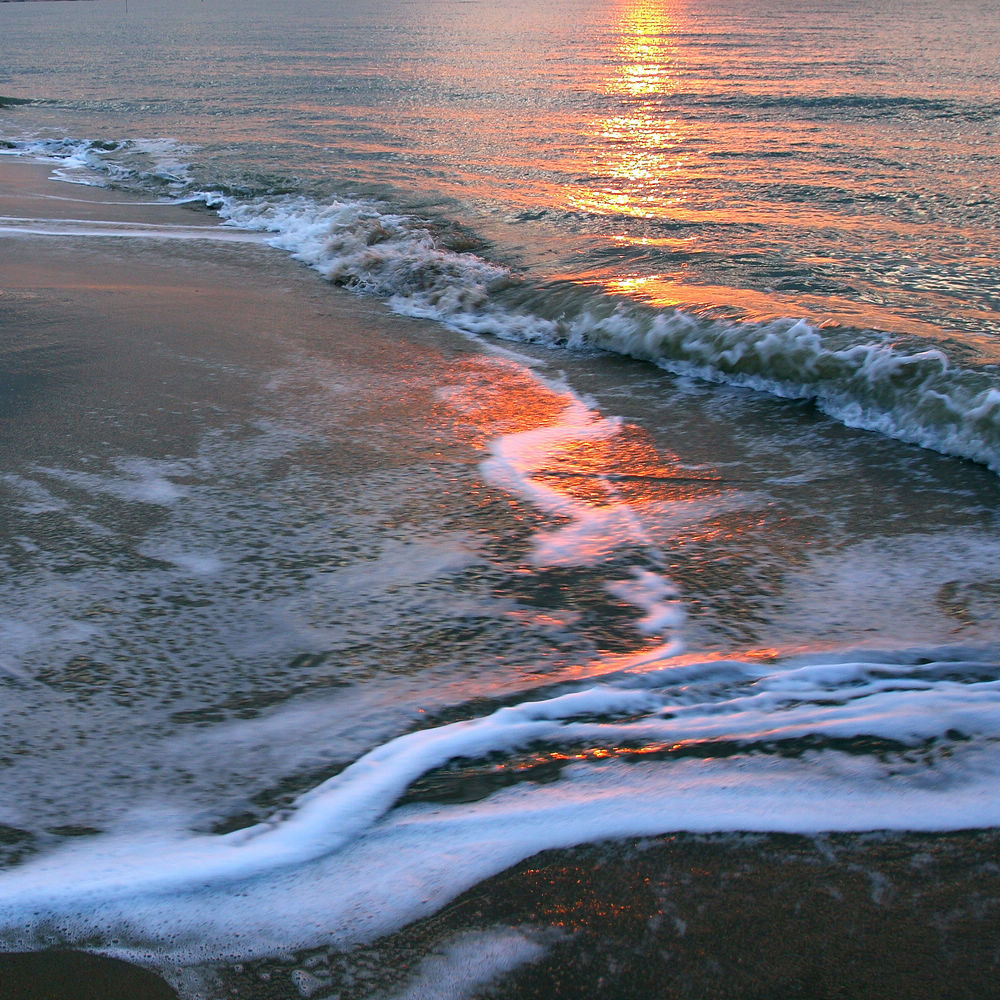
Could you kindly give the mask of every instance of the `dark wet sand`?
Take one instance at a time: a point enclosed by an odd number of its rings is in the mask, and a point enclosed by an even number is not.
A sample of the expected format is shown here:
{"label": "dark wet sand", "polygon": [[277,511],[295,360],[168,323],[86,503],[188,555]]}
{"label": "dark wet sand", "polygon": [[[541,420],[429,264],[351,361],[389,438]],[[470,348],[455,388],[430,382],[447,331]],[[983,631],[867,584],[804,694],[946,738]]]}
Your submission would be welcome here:
{"label": "dark wet sand", "polygon": [[[493,998],[660,998],[760,1000],[932,1000],[985,1000],[1000,996],[1000,832],[986,831],[937,836],[737,837],[678,837],[548,852],[472,889],[442,912],[350,956],[313,955],[311,967],[324,982],[316,997],[358,998],[403,988],[422,960],[457,934],[473,928],[517,927],[546,944],[546,957],[488,989]],[[256,245],[226,244],[209,255],[192,243],[113,240],[86,243],[72,238],[0,235],[0,321],[9,337],[72,327],[76,339],[101,351],[118,374],[123,412],[160,376],[147,362],[150,346],[167,337],[176,351],[187,341],[203,357],[220,344],[220,357],[231,356],[235,342],[248,357],[281,350],[267,334],[288,319],[285,283],[302,281],[301,267]],[[299,334],[327,335],[335,318],[343,363],[399,380],[399,332],[405,327],[410,358],[423,355],[424,363],[468,349],[444,332],[396,320],[379,307],[332,294],[317,281],[312,294],[296,286]],[[121,962],[69,952],[0,955],[0,1000],[159,1000],[175,994],[157,975]],[[79,195],[72,216],[216,227],[212,217],[173,207],[144,207],[128,196],[44,183],[45,170],[34,165],[0,159],[0,217],[60,219],[69,212],[58,196]],[[31,412],[31,420],[2,420],[10,448],[58,447],[59,428],[44,401],[52,387],[26,378],[3,388],[19,395],[15,412]],[[221,972],[217,996],[283,1000],[301,995],[289,975],[301,962],[270,961]],[[89,407],[86,386],[78,386],[82,419],[110,404]],[[227,390],[224,380],[205,387],[206,396]],[[403,411],[413,402],[397,395],[389,404]],[[165,412],[162,434],[175,433]],[[246,267],[257,276],[248,286]]]}
{"label": "dark wet sand", "polygon": [[[544,958],[469,996],[505,1000],[868,1000],[987,1000],[1000,996],[1000,831],[969,831],[944,835],[878,834],[819,837],[739,835],[700,837],[681,835],[546,852],[470,890],[439,913],[350,956],[332,956],[312,969],[325,983],[315,996],[355,1000],[375,995],[406,996],[426,956],[445,952],[451,939],[467,930],[516,928],[548,949]],[[228,995],[273,999],[289,997],[291,964],[250,964],[241,976],[227,977]]]}
{"label": "dark wet sand", "polygon": [[[323,985],[315,996],[354,1000],[403,989],[425,957],[442,949],[454,935],[470,930],[515,927],[547,946],[545,958],[472,995],[504,1000],[599,998],[603,1000],[876,1000],[990,1000],[1000,994],[1000,831],[972,831],[945,835],[838,835],[815,839],[789,836],[667,837],[544,853],[472,889],[438,914],[346,957],[332,953],[311,966]],[[151,973],[120,962],[70,952],[0,955],[0,1000],[165,1000],[174,992]],[[299,995],[291,977],[302,956],[291,963],[261,962],[222,972],[216,996],[287,1000]]]}
{"label": "dark wet sand", "polygon": [[0,955],[0,999],[5,1000],[111,1000],[173,1000],[177,995],[164,981],[151,972],[122,961],[78,952],[64,951]]}

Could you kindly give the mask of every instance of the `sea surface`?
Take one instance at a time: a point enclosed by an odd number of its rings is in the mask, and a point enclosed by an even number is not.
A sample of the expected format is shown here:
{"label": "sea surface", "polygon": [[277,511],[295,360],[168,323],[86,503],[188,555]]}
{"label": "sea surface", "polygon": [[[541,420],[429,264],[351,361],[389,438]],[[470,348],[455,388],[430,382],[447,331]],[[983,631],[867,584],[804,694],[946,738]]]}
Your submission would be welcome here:
{"label": "sea surface", "polygon": [[[160,398],[132,398],[114,366],[76,349],[72,369],[119,426],[102,444],[70,421],[50,436],[15,390],[68,362],[50,329],[36,346],[1,339],[0,465],[0,935],[7,949],[77,943],[154,963],[195,996],[181,969],[363,944],[437,910],[468,888],[543,849],[669,832],[955,831],[1000,826],[1000,22],[992,2],[526,0],[98,2],[0,3],[0,155],[45,162],[73,193],[106,186],[223,219],[226,231],[301,262],[316,290],[287,315],[348,294],[399,317],[398,362],[436,401],[417,415],[359,394],[350,369],[338,364],[335,322],[327,346],[275,329],[272,355],[171,358]],[[108,228],[0,218],[0,272],[17,239],[111,240]],[[490,945],[511,967],[532,961],[543,944],[506,929]],[[449,345],[451,363],[430,371],[407,347],[406,329]]]}

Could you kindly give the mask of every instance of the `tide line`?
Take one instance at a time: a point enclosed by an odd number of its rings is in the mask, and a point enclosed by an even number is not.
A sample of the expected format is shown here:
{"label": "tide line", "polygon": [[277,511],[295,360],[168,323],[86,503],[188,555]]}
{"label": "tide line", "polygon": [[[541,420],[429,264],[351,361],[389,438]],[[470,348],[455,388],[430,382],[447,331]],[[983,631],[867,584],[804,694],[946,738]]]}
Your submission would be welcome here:
{"label": "tide line", "polygon": [[0,236],[7,235],[104,238],[135,238],[153,240],[206,240],[218,242],[261,244],[265,242],[261,234],[230,229],[215,225],[191,226],[163,225],[155,226],[107,221],[82,222],[70,219],[40,219],[0,216]]}

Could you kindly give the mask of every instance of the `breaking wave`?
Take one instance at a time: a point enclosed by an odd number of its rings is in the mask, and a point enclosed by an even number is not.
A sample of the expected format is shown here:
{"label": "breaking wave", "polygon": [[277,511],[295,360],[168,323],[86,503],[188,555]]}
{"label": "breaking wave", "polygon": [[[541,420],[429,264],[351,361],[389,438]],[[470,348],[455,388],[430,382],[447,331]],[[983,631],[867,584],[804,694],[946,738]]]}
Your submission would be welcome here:
{"label": "breaking wave", "polygon": [[718,320],[675,309],[660,310],[579,289],[558,296],[559,314],[546,309],[547,290],[533,289],[509,269],[472,254],[447,250],[425,223],[364,200],[335,200],[324,204],[296,195],[242,200],[216,195],[204,196],[230,225],[270,234],[269,243],[292,254],[336,284],[386,299],[394,310],[404,315],[437,320],[465,333],[577,349],[599,349],[647,361],[672,372],[750,388],[787,398],[813,401],[823,412],[843,423],[987,465],[1000,473],[1000,373],[995,366],[969,367],[956,364],[936,345],[899,346],[888,333],[850,331],[827,331],[796,318],[759,323]]}
{"label": "breaking wave", "polygon": [[285,251],[339,286],[384,299],[399,314],[438,321],[467,334],[574,349],[609,351],[645,361],[671,372],[814,403],[821,411],[842,423],[982,464],[1000,474],[1000,370],[996,364],[973,365],[950,357],[940,344],[911,337],[902,340],[890,332],[825,329],[793,317],[761,322],[744,322],[699,315],[676,308],[659,309],[578,286],[541,287],[504,265],[451,247],[433,222],[391,210],[385,203],[361,197],[341,197],[212,188],[196,185],[184,157],[188,151],[169,140],[111,143],[58,140],[18,144],[15,153],[50,159],[65,180],[138,186],[177,201],[200,202],[216,210],[227,226],[262,234],[270,245]]}

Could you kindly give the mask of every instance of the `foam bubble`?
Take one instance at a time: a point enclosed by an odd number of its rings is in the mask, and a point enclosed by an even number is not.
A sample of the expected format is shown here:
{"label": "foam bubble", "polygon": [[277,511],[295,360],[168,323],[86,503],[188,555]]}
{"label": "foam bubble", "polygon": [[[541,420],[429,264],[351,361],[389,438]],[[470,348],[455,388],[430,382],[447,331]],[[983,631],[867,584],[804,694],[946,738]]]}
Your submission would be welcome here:
{"label": "foam bubble", "polygon": [[678,627],[684,623],[685,614],[677,599],[680,593],[675,586],[659,574],[640,568],[634,568],[632,580],[608,583],[609,592],[646,611],[638,623],[639,629],[648,634],[660,634],[668,628]]}
{"label": "foam bubble", "polygon": [[158,506],[170,506],[187,495],[188,489],[171,478],[189,474],[189,467],[180,462],[135,458],[123,458],[115,462],[119,475],[100,474],[53,467],[39,467],[36,471],[54,479],[64,482],[93,494],[114,496],[123,500],[150,504]]}
{"label": "foam bubble", "polygon": [[65,137],[60,139],[28,139],[15,145],[14,153],[54,164],[53,177],[65,182],[90,186],[106,186],[109,179],[117,183],[132,182],[140,185],[164,187],[177,194],[190,184],[189,148],[169,138],[132,139],[112,142],[98,142]]}
{"label": "foam bubble", "polygon": [[148,545],[140,547],[140,551],[145,555],[164,561],[174,566],[183,573],[201,577],[213,576],[219,573],[224,567],[225,563],[217,554],[207,551],[193,551],[177,548],[171,545]]}

